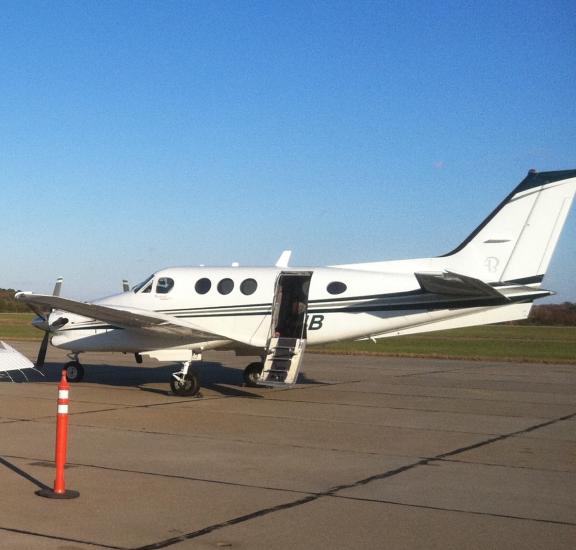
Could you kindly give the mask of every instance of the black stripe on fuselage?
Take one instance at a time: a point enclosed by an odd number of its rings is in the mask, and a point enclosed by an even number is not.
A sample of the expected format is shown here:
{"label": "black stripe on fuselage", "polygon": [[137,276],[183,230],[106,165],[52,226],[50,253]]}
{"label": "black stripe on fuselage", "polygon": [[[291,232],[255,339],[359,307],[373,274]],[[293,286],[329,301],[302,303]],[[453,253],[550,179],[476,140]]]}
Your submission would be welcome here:
{"label": "black stripe on fuselage", "polygon": [[[362,303],[336,308],[310,307],[306,313],[310,314],[331,313],[353,313],[397,311],[412,311],[416,310],[427,311],[434,311],[438,310],[507,305],[514,303],[531,302],[538,298],[548,296],[552,293],[545,291],[538,291],[534,293],[511,297],[493,298],[486,297],[465,299],[443,299],[435,301],[431,301],[388,303]],[[176,316],[179,318],[204,318],[261,315],[262,313],[251,312],[249,313],[228,313],[206,314],[199,313],[193,314],[182,314]]]}
{"label": "black stripe on fuselage", "polygon": [[[461,299],[447,300],[440,300],[433,302],[424,302],[376,304],[362,304],[347,306],[335,309],[309,308],[307,314],[352,313],[369,313],[395,311],[419,311],[426,312],[450,309],[462,309],[480,307],[501,306],[519,303],[530,303],[536,299],[552,294],[546,291],[540,291],[534,294],[518,296],[507,298],[473,298],[466,300]],[[269,315],[270,311],[265,312],[227,313],[205,314],[200,313],[192,314],[179,314],[174,317],[181,319],[227,317],[241,317],[259,315]],[[93,326],[89,328],[81,327],[72,327],[59,332],[63,332],[96,329],[101,330],[123,330],[123,328],[109,325]]]}
{"label": "black stripe on fuselage", "polygon": [[[349,301],[370,300],[420,295],[425,293],[421,288],[416,290],[390,293],[346,297],[309,300],[308,304],[325,303],[337,303]],[[168,309],[156,310],[156,312],[172,315],[178,315],[179,313],[204,312],[210,312],[218,310],[226,311],[231,310],[246,310],[259,307],[268,310],[271,308],[271,303],[261,303],[257,304],[234,305],[222,306],[215,306],[195,308],[188,308]],[[246,314],[252,313],[249,311],[242,312]],[[257,314],[260,312],[253,312]]]}
{"label": "black stripe on fuselage", "polygon": [[[157,310],[158,313],[162,313],[179,317],[194,314],[194,316],[207,316],[200,314],[205,314],[213,316],[228,316],[232,310],[236,311],[239,315],[257,315],[269,312],[272,305],[271,303],[261,303],[257,304],[220,306],[200,308],[186,308]],[[309,307],[321,304],[327,306],[332,303],[335,306],[344,302],[352,302],[384,300],[397,298],[421,296],[429,294],[420,288],[415,290],[399,292],[335,298],[318,299],[308,300]],[[544,275],[535,276],[500,282],[489,283],[492,287],[534,284],[542,282]],[[258,307],[263,310],[253,310]]]}

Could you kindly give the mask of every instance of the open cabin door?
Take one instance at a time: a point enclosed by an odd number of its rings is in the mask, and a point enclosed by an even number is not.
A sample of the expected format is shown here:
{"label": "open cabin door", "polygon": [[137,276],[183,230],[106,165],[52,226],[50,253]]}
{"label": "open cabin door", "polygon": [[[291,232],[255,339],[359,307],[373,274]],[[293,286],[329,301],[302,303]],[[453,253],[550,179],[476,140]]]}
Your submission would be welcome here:
{"label": "open cabin door", "polygon": [[307,314],[309,289],[312,272],[285,271],[279,274],[276,281],[274,299],[272,304],[271,325],[259,383],[272,386],[285,386],[295,384],[301,365],[306,342],[306,318]]}

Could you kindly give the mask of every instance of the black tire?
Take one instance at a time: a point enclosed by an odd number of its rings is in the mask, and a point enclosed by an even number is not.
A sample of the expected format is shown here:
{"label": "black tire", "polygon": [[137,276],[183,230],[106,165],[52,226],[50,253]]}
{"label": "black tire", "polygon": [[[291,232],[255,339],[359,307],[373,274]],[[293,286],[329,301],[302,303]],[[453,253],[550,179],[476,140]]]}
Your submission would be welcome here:
{"label": "black tire", "polygon": [[85,373],[84,368],[79,362],[75,361],[70,361],[65,365],[66,373],[66,377],[69,383],[76,383],[82,381]]}
{"label": "black tire", "polygon": [[263,364],[260,362],[255,362],[248,365],[245,369],[243,375],[244,381],[247,386],[252,387],[258,387],[261,375],[263,368]]}
{"label": "black tire", "polygon": [[198,378],[194,373],[188,372],[188,373],[183,381],[177,379],[173,376],[171,376],[170,381],[170,386],[173,394],[179,396],[193,396],[198,394],[200,389],[200,384]]}

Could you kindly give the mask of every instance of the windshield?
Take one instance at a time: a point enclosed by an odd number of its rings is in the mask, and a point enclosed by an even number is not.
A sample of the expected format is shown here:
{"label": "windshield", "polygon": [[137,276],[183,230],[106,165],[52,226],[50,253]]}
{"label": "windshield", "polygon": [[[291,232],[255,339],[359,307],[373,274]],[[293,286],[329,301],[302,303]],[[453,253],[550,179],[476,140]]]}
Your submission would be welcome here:
{"label": "windshield", "polygon": [[150,276],[142,282],[138,284],[132,288],[132,292],[136,293],[140,291],[142,289],[153,279],[153,275]]}

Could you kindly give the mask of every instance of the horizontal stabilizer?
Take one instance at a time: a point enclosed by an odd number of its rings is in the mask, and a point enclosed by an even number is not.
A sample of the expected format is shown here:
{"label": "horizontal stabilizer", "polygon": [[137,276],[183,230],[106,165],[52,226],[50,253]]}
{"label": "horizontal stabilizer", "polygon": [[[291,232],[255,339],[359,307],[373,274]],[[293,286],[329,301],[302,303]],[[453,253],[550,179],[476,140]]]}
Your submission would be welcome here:
{"label": "horizontal stabilizer", "polygon": [[4,342],[0,340],[0,373],[9,371],[22,370],[32,368],[34,368],[34,364],[29,359],[12,347]]}
{"label": "horizontal stabilizer", "polygon": [[416,273],[414,274],[422,289],[426,292],[447,296],[457,297],[498,298],[508,300],[505,296],[493,287],[482,281],[475,278],[446,271],[441,273]]}

